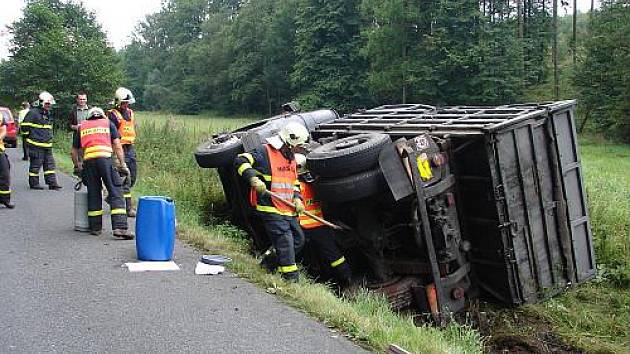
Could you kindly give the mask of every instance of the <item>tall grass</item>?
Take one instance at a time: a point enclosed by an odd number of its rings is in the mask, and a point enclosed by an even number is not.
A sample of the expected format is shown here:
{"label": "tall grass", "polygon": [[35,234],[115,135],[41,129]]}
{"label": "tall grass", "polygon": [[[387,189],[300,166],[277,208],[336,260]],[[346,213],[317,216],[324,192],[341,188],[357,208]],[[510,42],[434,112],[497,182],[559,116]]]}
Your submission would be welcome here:
{"label": "tall grass", "polygon": [[[429,326],[415,326],[411,317],[391,311],[385,299],[365,292],[351,300],[338,298],[324,285],[314,283],[304,277],[298,284],[287,284],[277,276],[264,272],[258,265],[258,261],[249,254],[249,242],[240,230],[209,215],[210,211],[219,209],[225,202],[220,182],[215,170],[199,168],[194,160],[193,154],[195,147],[213,133],[230,130],[250,122],[252,118],[236,119],[213,116],[195,117],[147,113],[140,113],[137,146],[139,178],[134,195],[166,195],[175,199],[178,222],[178,237],[209,252],[226,254],[234,260],[230,265],[230,270],[276,295],[331,327],[371,349],[384,352],[390,344],[397,344],[414,353],[481,353],[483,349],[483,340],[477,331],[465,326],[454,324],[442,330]],[[69,146],[67,135],[58,134],[58,146]],[[62,164],[68,165],[67,159]]]}

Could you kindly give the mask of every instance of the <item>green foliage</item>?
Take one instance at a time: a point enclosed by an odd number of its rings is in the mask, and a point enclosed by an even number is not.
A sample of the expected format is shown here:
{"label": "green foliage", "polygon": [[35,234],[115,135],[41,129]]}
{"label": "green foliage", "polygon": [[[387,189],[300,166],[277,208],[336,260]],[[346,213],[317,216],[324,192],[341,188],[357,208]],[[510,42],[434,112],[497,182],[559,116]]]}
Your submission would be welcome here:
{"label": "green foliage", "polygon": [[107,44],[105,35],[95,20],[94,14],[88,12],[81,4],[69,3],[58,0],[37,0],[28,2],[24,10],[24,16],[9,27],[13,35],[10,59],[0,64],[0,75],[4,83],[0,88],[1,95],[12,105],[24,100],[34,101],[40,91],[46,90],[54,95],[58,104],[56,112],[57,117],[64,119],[66,112],[74,101],[73,97],[79,90],[86,90],[92,103],[103,104],[112,97],[115,89],[122,81],[122,72],[114,50]]}
{"label": "green foliage", "polygon": [[585,55],[580,61],[579,67],[575,74],[574,80],[579,92],[579,96],[586,112],[587,117],[592,116],[596,130],[626,142],[630,142],[630,72],[627,67],[630,62],[630,8],[626,0],[611,0],[602,2],[602,8],[594,14],[590,29],[591,33],[585,45]]}
{"label": "green foliage", "polygon": [[291,76],[292,82],[299,95],[302,106],[308,109],[323,107],[335,108],[343,112],[348,111],[361,105],[367,101],[365,93],[364,82],[366,63],[359,54],[361,46],[360,35],[360,18],[358,10],[358,1],[346,0],[323,1],[319,0],[300,0],[296,20],[297,24],[296,53],[296,59]]}

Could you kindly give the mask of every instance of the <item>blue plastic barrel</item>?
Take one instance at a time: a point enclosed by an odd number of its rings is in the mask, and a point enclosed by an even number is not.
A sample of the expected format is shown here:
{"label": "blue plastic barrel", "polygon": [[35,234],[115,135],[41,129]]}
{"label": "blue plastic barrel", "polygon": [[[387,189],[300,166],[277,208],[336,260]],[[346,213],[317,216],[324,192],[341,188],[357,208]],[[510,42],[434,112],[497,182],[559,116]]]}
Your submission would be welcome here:
{"label": "blue plastic barrel", "polygon": [[175,208],[173,200],[171,198],[159,196],[145,196],[139,198],[136,220],[136,247],[138,259],[144,261],[168,261],[172,259],[175,239]]}

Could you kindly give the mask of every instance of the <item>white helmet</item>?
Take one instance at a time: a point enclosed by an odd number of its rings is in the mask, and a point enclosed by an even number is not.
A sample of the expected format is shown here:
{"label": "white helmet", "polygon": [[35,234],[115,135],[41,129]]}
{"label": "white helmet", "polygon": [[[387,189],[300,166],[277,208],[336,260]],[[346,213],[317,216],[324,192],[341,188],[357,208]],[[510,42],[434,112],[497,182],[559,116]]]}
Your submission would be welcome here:
{"label": "white helmet", "polygon": [[306,166],[307,160],[305,155],[299,153],[295,153],[294,156],[296,162],[298,174],[302,174],[306,172],[307,172],[307,170]]}
{"label": "white helmet", "polygon": [[309,137],[309,133],[307,129],[301,124],[296,122],[288,122],[280,131],[278,135],[282,141],[290,147],[294,147],[299,146],[304,144],[308,141]]}
{"label": "white helmet", "polygon": [[101,108],[97,107],[92,107],[88,112],[88,118],[97,117],[105,117],[105,113],[104,112]]}
{"label": "white helmet", "polygon": [[121,103],[122,102],[127,102],[131,104],[135,103],[135,99],[132,93],[129,89],[123,87],[119,87],[115,92],[115,98],[114,103],[117,105]]}
{"label": "white helmet", "polygon": [[56,103],[53,96],[48,92],[46,91],[42,91],[39,95],[39,100],[42,105],[48,103],[49,103],[52,105],[56,104]]}

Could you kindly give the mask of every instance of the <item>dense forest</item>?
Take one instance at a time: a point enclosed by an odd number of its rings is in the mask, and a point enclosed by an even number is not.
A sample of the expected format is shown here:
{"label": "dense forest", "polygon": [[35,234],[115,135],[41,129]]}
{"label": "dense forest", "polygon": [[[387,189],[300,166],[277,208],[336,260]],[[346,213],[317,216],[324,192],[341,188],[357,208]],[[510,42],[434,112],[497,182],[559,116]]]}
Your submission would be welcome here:
{"label": "dense forest", "polygon": [[[387,103],[419,102],[437,105],[452,104],[502,104],[527,101],[578,98],[583,122],[610,136],[630,141],[630,74],[626,64],[630,62],[630,7],[627,0],[602,0],[599,7],[587,13],[569,13],[568,1],[560,0],[166,0],[159,12],[148,16],[137,26],[133,42],[117,54],[106,43],[102,31],[82,5],[60,0],[33,0],[28,2],[24,17],[9,27],[14,36],[10,59],[0,63],[0,100],[13,103],[23,99],[28,92],[40,87],[57,92],[64,98],[83,88],[99,97],[117,84],[127,84],[137,96],[139,109],[193,113],[210,109],[233,113],[274,114],[282,103],[297,99],[305,109],[331,106],[341,112]],[[79,67],[92,70],[85,74]]]}
{"label": "dense forest", "polygon": [[597,12],[558,17],[567,12],[568,2],[553,0],[285,0],[238,1],[172,0],[164,3],[162,10],[139,24],[136,39],[121,53],[129,84],[147,109],[164,109],[187,113],[210,109],[238,112],[274,113],[283,102],[296,98],[305,108],[332,107],[342,112],[383,103],[421,102],[435,104],[501,104],[534,100],[581,98],[583,116],[603,132],[627,139],[630,132],[628,125],[629,80],[628,76],[630,15],[627,0],[604,0]]}

